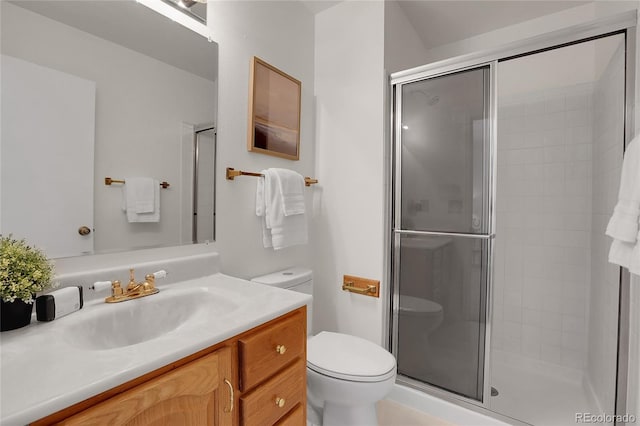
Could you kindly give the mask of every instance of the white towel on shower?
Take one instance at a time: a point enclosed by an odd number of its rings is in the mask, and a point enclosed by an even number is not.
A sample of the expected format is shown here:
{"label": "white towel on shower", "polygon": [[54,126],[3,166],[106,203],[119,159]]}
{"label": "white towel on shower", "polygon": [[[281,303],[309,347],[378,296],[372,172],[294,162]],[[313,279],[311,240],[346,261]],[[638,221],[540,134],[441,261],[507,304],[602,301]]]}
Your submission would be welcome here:
{"label": "white towel on shower", "polygon": [[123,209],[126,214],[128,222],[132,223],[139,222],[159,222],[160,218],[160,206],[159,202],[160,194],[160,185],[158,180],[146,177],[126,177],[123,187]]}
{"label": "white towel on shower", "polygon": [[628,268],[632,274],[640,274],[640,144],[639,137],[636,137],[628,146],[624,156],[618,200],[606,230],[606,234],[614,238],[609,253],[609,262]]}
{"label": "white towel on shower", "polygon": [[[296,191],[295,184],[282,183],[281,174],[290,175],[289,173],[281,173],[281,169],[268,169],[262,171],[264,178],[258,180],[256,191],[256,214],[261,217],[262,225],[263,247],[277,250],[295,245],[306,244],[308,240],[306,217],[304,213],[304,201],[302,197],[302,207],[295,195]],[[285,208],[285,196],[282,189],[287,189],[291,205]],[[286,215],[288,207],[290,215]],[[303,178],[298,174],[303,183]]]}

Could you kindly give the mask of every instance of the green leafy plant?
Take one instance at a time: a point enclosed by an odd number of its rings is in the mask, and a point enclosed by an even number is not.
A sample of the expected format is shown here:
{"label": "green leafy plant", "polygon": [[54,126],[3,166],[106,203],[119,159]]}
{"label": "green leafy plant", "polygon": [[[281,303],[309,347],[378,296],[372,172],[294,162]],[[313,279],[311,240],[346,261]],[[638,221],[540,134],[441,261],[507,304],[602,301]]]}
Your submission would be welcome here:
{"label": "green leafy plant", "polygon": [[0,296],[4,302],[12,302],[16,299],[20,299],[27,303],[34,303],[33,294],[50,287],[53,274],[53,265],[41,250],[28,245],[25,240],[15,240],[10,236],[0,236]]}

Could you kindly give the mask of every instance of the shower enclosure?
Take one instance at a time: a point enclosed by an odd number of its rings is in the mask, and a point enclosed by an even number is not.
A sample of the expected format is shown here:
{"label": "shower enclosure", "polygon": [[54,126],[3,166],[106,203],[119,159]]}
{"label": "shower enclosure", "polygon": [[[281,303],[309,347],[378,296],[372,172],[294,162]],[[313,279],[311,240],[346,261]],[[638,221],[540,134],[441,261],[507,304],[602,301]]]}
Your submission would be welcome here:
{"label": "shower enclosure", "polygon": [[622,28],[610,33],[566,36],[543,46],[521,46],[510,51],[492,52],[474,61],[442,63],[392,75],[394,140],[391,269],[393,288],[389,333],[390,346],[398,361],[398,382],[515,422],[540,425],[574,424],[579,413],[605,414],[625,413],[616,377],[625,375],[624,340],[624,303],[620,306],[621,270],[607,263],[608,243],[603,231],[615,203],[625,140],[632,122],[625,115],[625,105],[632,101],[633,83],[625,80],[625,72],[633,65],[633,29]]}

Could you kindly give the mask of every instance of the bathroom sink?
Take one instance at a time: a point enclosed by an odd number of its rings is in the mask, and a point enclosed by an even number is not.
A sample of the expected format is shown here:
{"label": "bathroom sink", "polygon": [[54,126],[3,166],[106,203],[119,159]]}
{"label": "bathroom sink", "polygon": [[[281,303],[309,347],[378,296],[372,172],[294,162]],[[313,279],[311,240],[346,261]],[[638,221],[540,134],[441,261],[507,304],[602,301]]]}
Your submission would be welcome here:
{"label": "bathroom sink", "polygon": [[195,324],[199,313],[213,314],[218,317],[229,313],[237,309],[238,305],[227,298],[212,293],[205,288],[192,288],[185,290],[166,290],[157,294],[134,300],[111,304],[106,303],[92,307],[91,312],[86,312],[85,317],[66,324],[60,330],[65,340],[72,345],[83,349],[98,350],[114,349],[137,344],[160,337],[181,328],[186,328]]}

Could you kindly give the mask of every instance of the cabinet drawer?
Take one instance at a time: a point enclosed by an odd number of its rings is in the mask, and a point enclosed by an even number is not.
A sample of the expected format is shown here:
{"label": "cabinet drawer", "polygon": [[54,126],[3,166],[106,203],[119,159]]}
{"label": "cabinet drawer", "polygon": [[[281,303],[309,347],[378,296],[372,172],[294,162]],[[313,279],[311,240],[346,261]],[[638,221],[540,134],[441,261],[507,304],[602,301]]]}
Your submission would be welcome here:
{"label": "cabinet drawer", "polygon": [[302,310],[293,315],[273,324],[269,327],[239,340],[240,376],[240,390],[246,391],[272,375],[297,358],[304,354],[306,342],[306,320]]}
{"label": "cabinet drawer", "polygon": [[273,425],[295,407],[305,401],[306,383],[305,384],[306,364],[301,358],[282,372],[269,380],[253,391],[246,395],[240,397],[240,405],[241,425],[246,426],[261,425],[259,426]]}
{"label": "cabinet drawer", "polygon": [[306,423],[305,415],[303,407],[303,404],[300,404],[295,408],[284,418],[279,421],[276,426],[304,426]]}

